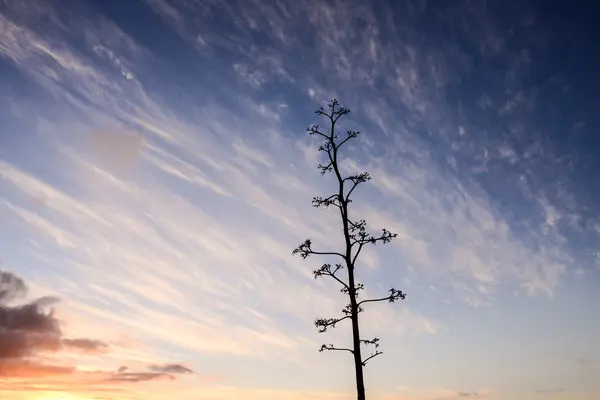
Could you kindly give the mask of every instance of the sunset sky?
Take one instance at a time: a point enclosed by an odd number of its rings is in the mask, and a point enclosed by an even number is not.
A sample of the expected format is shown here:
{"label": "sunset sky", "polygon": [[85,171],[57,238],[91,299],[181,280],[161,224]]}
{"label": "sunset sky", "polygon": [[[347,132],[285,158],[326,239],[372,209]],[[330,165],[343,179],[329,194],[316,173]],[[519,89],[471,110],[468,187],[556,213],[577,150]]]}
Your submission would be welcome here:
{"label": "sunset sky", "polygon": [[376,231],[386,227],[399,235],[393,243],[366,250],[356,268],[369,296],[385,295],[391,285],[409,294],[402,303],[372,305],[360,316],[365,336],[379,335],[384,354],[368,364],[365,371],[368,400],[536,399],[591,400],[600,399],[600,235],[600,26],[592,2],[527,1],[155,0],[0,0],[0,399],[33,400],[192,400],[355,400],[353,362],[347,354],[317,352],[322,343],[349,344],[349,324],[320,335],[312,324],[316,317],[336,317],[346,302],[333,282],[313,279],[312,272],[323,259],[292,257],[291,251],[308,236],[322,249],[341,245],[340,226],[335,212],[311,208],[311,197],[331,192],[332,177],[319,175],[318,143],[304,131],[312,123],[323,123],[313,111],[335,97],[352,111],[341,127],[364,132],[344,154],[344,169],[370,172],[373,179],[358,190],[351,211]]}

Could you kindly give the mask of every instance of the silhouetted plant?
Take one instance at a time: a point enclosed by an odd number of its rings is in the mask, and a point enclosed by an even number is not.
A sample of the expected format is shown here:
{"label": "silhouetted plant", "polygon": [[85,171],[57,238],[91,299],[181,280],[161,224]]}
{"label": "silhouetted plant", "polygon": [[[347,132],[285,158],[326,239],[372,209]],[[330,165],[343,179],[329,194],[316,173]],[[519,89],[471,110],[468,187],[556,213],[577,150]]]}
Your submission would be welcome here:
{"label": "silhouetted plant", "polygon": [[[332,344],[323,344],[319,351],[335,351],[348,352],[353,355],[356,378],[357,400],[365,400],[365,391],[363,369],[367,362],[382,353],[379,349],[379,338],[361,339],[360,335],[359,314],[364,311],[363,304],[386,301],[392,303],[406,298],[402,291],[391,288],[388,295],[378,298],[359,300],[359,295],[365,286],[356,280],[355,269],[356,263],[364,246],[379,243],[388,243],[398,235],[385,229],[377,236],[368,232],[366,220],[351,219],[349,213],[349,205],[352,201],[351,195],[359,185],[371,179],[367,172],[343,177],[339,165],[340,149],[350,140],[359,137],[358,131],[347,131],[345,138],[339,139],[336,129],[336,124],[341,117],[347,114],[351,111],[341,106],[335,98],[329,103],[327,112],[322,107],[315,113],[326,118],[329,124],[329,132],[323,133],[316,124],[306,129],[309,134],[324,139],[318,150],[324,152],[327,156],[324,164],[317,165],[322,174],[334,172],[337,182],[337,192],[326,197],[315,196],[312,201],[313,207],[338,208],[342,224],[345,245],[343,251],[314,251],[312,242],[309,238],[293,250],[292,254],[298,254],[304,259],[312,255],[332,256],[340,258],[340,262],[333,265],[328,263],[313,271],[315,279],[321,277],[330,277],[341,286],[341,292],[348,295],[349,303],[341,312],[340,317],[330,318],[317,318],[314,323],[319,332],[325,332],[345,320],[351,321],[353,343],[351,348],[336,347]],[[365,359],[362,355],[361,346],[372,346],[373,350]],[[342,277],[340,273],[345,268],[346,276]]]}

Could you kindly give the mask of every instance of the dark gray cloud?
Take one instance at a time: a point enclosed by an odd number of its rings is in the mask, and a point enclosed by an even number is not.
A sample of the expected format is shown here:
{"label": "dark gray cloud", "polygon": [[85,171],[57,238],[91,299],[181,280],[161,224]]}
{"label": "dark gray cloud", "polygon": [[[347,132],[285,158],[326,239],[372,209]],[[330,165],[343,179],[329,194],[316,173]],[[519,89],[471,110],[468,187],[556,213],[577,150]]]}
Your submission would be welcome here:
{"label": "dark gray cloud", "polygon": [[63,346],[77,349],[88,352],[102,352],[108,349],[108,345],[102,341],[91,339],[84,339],[78,338],[80,339],[63,339],[62,344]]}
{"label": "dark gray cloud", "polygon": [[0,304],[6,304],[19,297],[24,295],[26,291],[26,286],[23,280],[11,273],[0,270]]}
{"label": "dark gray cloud", "polygon": [[163,365],[152,365],[148,367],[149,371],[143,372],[129,372],[129,368],[125,366],[120,367],[117,372],[111,376],[108,380],[114,382],[135,382],[164,379],[174,380],[176,374],[189,374],[194,372],[192,370],[179,364],[165,364]]}
{"label": "dark gray cloud", "polygon": [[584,357],[582,357],[575,360],[575,361],[579,366],[583,368],[588,366],[592,364],[593,363],[593,359]]}
{"label": "dark gray cloud", "polygon": [[156,380],[164,379],[173,380],[176,378],[170,374],[155,372],[120,372],[108,378],[108,381],[113,382],[136,382]]}
{"label": "dark gray cloud", "polygon": [[542,389],[536,390],[536,393],[539,394],[551,394],[562,393],[566,391],[564,388],[552,388],[550,389]]}
{"label": "dark gray cloud", "polygon": [[173,374],[182,374],[193,373],[191,372],[193,371],[188,368],[178,364],[168,364],[164,365],[153,365],[149,368],[151,371],[158,372]]}
{"label": "dark gray cloud", "polygon": [[40,352],[55,352],[65,348],[81,350],[87,352],[102,352],[108,349],[108,345],[98,340],[83,338],[64,338],[59,323],[54,314],[52,305],[60,300],[55,297],[43,297],[25,304],[17,305],[10,305],[14,300],[24,297],[27,293],[27,286],[23,280],[10,272],[0,270],[0,376],[15,376],[64,374],[73,372],[74,368],[45,365],[38,362],[37,357]]}

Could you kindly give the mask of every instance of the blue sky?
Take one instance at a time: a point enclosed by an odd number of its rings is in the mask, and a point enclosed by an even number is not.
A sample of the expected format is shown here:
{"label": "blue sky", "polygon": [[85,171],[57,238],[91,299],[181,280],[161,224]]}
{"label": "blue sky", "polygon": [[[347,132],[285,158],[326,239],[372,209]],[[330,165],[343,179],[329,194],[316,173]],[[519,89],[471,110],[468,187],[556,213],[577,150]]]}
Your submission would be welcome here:
{"label": "blue sky", "polygon": [[[26,302],[46,295],[60,298],[51,317],[60,321],[63,336],[101,340],[109,351],[40,351],[24,361],[45,365],[77,367],[65,374],[9,375],[0,388],[24,399],[137,398],[252,399],[350,399],[353,386],[352,362],[342,355],[317,353],[320,344],[349,340],[348,328],[321,335],[311,326],[314,317],[335,315],[345,303],[333,284],[314,280],[311,273],[320,260],[291,257],[291,250],[307,237],[330,247],[341,243],[335,214],[311,208],[311,197],[327,193],[333,182],[317,173],[317,144],[304,130],[318,121],[313,111],[335,97],[352,110],[343,127],[364,132],[343,159],[346,171],[368,170],[374,179],[357,194],[353,209],[375,229],[386,227],[399,234],[392,244],[366,251],[358,273],[372,295],[387,291],[389,283],[409,293],[404,303],[371,307],[362,319],[365,333],[381,336],[383,353],[365,369],[369,396],[378,400],[488,399],[596,399],[600,394],[600,317],[595,307],[600,299],[599,120],[600,54],[595,47],[600,35],[591,1],[572,7],[557,1],[525,1],[508,5],[498,1],[227,1],[151,0],[107,1],[3,1],[0,5],[0,252],[3,273],[21,277],[28,287]],[[159,372],[155,365],[184,365],[192,374],[136,375],[136,382],[126,381],[118,368]]]}

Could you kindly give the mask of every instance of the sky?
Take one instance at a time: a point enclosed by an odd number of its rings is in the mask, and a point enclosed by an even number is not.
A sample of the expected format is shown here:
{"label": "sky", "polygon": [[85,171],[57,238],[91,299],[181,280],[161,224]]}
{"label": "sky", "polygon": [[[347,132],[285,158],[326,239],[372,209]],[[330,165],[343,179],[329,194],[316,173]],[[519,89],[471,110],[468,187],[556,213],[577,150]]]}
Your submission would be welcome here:
{"label": "sky", "polygon": [[343,171],[368,171],[373,179],[357,191],[351,212],[375,231],[385,227],[399,235],[392,243],[367,249],[356,266],[368,296],[385,295],[390,285],[407,293],[406,301],[371,305],[360,317],[364,337],[379,336],[383,353],[365,367],[367,394],[370,400],[532,399],[583,400],[600,399],[600,297],[600,95],[599,8],[590,1],[493,1],[127,0],[0,0],[0,397],[20,400],[143,399],[345,400],[355,398],[353,365],[349,355],[317,352],[322,343],[349,344],[349,325],[319,334],[312,324],[316,317],[336,317],[346,303],[334,282],[313,279],[312,272],[324,259],[292,257],[291,251],[307,237],[323,250],[341,246],[340,225],[333,211],[311,208],[311,197],[328,193],[336,182],[318,172],[318,142],[304,130],[320,121],[314,111],[334,97],[351,110],[340,128],[363,132],[343,154]]}

